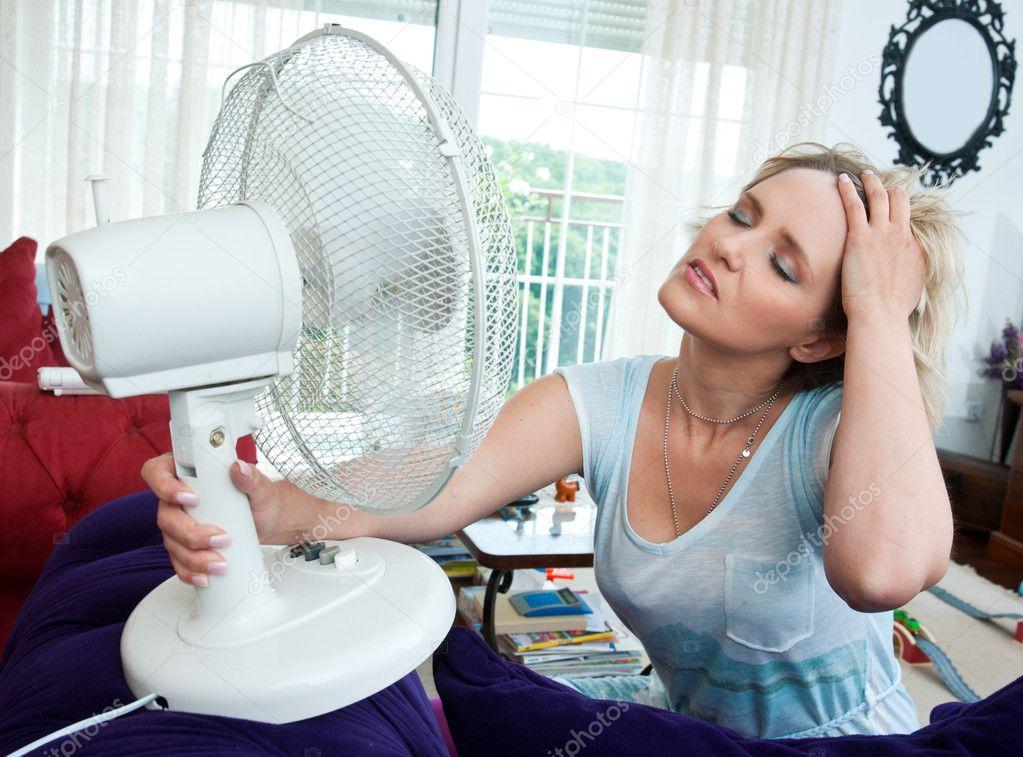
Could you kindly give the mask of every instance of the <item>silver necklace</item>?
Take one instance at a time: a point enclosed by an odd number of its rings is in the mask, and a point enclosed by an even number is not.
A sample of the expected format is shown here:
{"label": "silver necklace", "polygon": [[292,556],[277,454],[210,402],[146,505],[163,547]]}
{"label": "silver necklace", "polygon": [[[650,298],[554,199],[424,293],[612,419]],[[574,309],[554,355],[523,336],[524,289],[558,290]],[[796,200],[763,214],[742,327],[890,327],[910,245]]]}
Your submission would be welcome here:
{"label": "silver necklace", "polygon": [[[713,502],[705,513],[708,514],[717,506],[728,483],[731,479],[741,461],[751,455],[750,449],[761,426],[770,412],[771,408],[780,394],[784,382],[784,378],[779,384],[773,394],[758,407],[733,420],[748,416],[766,404],[767,408],[748,438],[736,461],[732,466],[724,482],[721,486]],[[671,481],[668,460],[668,436],[672,395],[673,393],[682,399],[677,386],[677,380],[678,366],[675,367],[668,394],[663,445],[665,470],[676,535],[681,537],[677,508]],[[686,410],[696,417],[702,417],[693,413],[683,401],[682,403]],[[714,421],[718,422],[733,422],[731,421]]]}
{"label": "silver necklace", "polygon": [[677,365],[675,371],[672,383],[675,393],[685,410],[692,416],[705,421],[722,424],[728,424],[736,422],[752,415],[772,401],[771,397],[767,398],[759,405],[731,419],[725,420],[711,418],[700,414],[692,410],[685,401],[678,389],[676,380],[678,367]]}

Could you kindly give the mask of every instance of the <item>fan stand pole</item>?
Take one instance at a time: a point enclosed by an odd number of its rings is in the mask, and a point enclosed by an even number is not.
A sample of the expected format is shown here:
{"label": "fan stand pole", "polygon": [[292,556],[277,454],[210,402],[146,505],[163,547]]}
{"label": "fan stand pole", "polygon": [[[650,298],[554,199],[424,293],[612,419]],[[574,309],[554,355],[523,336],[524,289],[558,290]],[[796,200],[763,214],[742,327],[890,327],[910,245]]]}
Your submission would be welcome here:
{"label": "fan stand pole", "polygon": [[208,588],[195,588],[197,602],[193,612],[181,620],[178,630],[183,640],[193,643],[227,643],[257,634],[279,621],[283,611],[270,584],[247,496],[236,488],[230,478],[230,468],[236,459],[236,440],[260,428],[261,422],[255,411],[255,399],[270,383],[269,377],[241,383],[170,392],[171,432],[173,451],[178,478],[199,496],[199,505],[187,510],[199,523],[220,526],[231,538],[230,546],[218,549],[229,566],[224,575],[210,575]]}

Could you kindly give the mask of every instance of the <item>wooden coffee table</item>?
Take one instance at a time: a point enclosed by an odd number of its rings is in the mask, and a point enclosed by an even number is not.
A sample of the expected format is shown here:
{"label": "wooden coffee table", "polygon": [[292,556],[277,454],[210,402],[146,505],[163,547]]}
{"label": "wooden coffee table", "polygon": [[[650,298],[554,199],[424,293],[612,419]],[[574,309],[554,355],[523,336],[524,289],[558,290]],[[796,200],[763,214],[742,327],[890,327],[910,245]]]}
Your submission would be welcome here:
{"label": "wooden coffee table", "polygon": [[576,503],[555,503],[552,486],[537,493],[541,501],[527,508],[532,517],[503,520],[498,514],[479,520],[456,533],[468,551],[480,565],[492,569],[484,596],[481,633],[490,647],[498,652],[494,621],[494,609],[497,592],[506,593],[511,586],[514,570],[553,567],[593,567],[593,533],[597,510],[582,490],[576,495]]}

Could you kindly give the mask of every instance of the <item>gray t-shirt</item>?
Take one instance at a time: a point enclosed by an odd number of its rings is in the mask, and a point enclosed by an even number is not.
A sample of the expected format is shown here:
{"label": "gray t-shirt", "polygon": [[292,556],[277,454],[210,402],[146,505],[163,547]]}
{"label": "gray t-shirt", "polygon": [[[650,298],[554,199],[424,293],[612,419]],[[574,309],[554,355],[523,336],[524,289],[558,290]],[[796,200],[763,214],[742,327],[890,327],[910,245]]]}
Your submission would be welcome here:
{"label": "gray t-shirt", "polygon": [[[892,642],[893,613],[862,613],[851,609],[830,587],[823,568],[823,549],[832,534],[881,492],[869,481],[836,516],[824,519],[823,504],[830,448],[840,416],[841,382],[796,394],[764,436],[729,491],[713,511],[680,537],[658,545],[635,534],[626,516],[625,498],[637,422],[652,366],[664,355],[646,355],[556,369],[565,379],[579,419],[586,486],[597,507],[594,566],[598,587],[614,611],[642,642],[655,669],[643,699],[704,720],[719,723],[750,737],[768,737],[909,732],[919,727],[915,705],[904,689]],[[572,685],[605,698],[617,698],[610,678]],[[622,680],[622,691],[635,691],[637,682]],[[664,507],[670,507],[665,485]]]}

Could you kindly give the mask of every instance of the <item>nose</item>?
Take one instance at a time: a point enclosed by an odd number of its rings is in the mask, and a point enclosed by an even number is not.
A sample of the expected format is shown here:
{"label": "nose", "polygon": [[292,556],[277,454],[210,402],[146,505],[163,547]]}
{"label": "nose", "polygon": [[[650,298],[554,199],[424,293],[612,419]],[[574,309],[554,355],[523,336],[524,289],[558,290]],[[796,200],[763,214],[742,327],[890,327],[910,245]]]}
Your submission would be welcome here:
{"label": "nose", "polygon": [[714,254],[714,258],[722,260],[729,269],[734,271],[740,269],[742,257],[739,249],[740,245],[737,239],[725,236],[717,238],[711,247]]}

